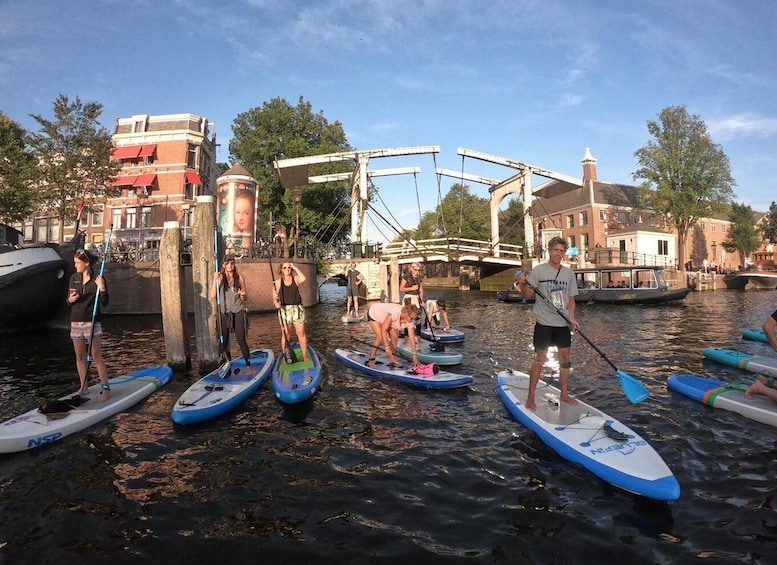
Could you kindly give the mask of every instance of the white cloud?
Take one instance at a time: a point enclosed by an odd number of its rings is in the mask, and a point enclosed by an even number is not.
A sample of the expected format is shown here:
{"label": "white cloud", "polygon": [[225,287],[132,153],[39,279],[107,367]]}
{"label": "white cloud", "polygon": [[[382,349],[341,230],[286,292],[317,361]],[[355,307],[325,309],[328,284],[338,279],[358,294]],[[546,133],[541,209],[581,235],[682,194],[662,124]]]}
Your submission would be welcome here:
{"label": "white cloud", "polygon": [[712,137],[720,141],[724,141],[739,137],[757,136],[762,137],[770,136],[777,133],[777,119],[765,117],[752,113],[742,113],[733,115],[715,120],[711,120],[708,124],[708,128]]}

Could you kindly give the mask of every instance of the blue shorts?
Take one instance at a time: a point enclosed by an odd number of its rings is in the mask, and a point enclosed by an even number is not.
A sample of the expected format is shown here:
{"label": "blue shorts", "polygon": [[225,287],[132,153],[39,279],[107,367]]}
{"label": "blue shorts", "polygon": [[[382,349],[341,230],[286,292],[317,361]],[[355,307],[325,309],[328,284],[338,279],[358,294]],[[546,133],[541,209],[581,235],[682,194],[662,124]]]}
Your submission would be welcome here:
{"label": "blue shorts", "polygon": [[[91,335],[92,323],[90,322],[74,322],[71,322],[70,338],[74,340],[81,339],[88,341]],[[93,337],[102,337],[101,322],[95,322]]]}
{"label": "blue shorts", "polygon": [[566,349],[571,347],[571,329],[567,326],[560,327],[552,326],[547,326],[539,324],[535,324],[534,333],[534,346],[536,351],[543,350],[547,350],[551,345],[555,345],[560,349]]}

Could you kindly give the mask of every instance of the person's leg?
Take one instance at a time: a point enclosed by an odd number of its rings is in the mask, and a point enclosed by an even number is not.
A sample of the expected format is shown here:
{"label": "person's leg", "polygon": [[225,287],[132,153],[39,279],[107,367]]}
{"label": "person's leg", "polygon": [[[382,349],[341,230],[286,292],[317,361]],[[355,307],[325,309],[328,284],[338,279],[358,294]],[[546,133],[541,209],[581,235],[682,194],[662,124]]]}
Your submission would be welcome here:
{"label": "person's leg", "polygon": [[536,351],[535,359],[531,366],[529,375],[530,377],[528,392],[527,394],[526,407],[532,410],[536,410],[535,393],[536,388],[543,365],[544,366],[547,356],[547,349]]}
{"label": "person's leg", "polygon": [[246,313],[244,311],[235,314],[235,332],[236,340],[239,346],[247,367],[251,366],[250,357],[250,350],[247,341],[247,332],[248,322]]}
{"label": "person's leg", "polygon": [[79,376],[80,386],[76,394],[85,395],[88,393],[87,371],[87,363],[86,359],[87,355],[87,340],[80,338],[73,339],[73,343],[76,361],[77,371]]}
{"label": "person's leg", "polygon": [[100,393],[96,399],[96,402],[102,402],[110,398],[111,394],[108,377],[107,368],[102,357],[101,350],[101,336],[94,336],[91,350],[91,354],[96,367],[101,385]]}
{"label": "person's leg", "polygon": [[568,394],[568,386],[571,369],[571,348],[559,348],[558,352],[560,365],[560,400],[573,405],[578,404],[578,401]]}
{"label": "person's leg", "polygon": [[369,363],[372,368],[375,364],[375,359],[378,349],[383,341],[383,336],[382,338],[383,331],[380,323],[374,320],[370,320],[370,325],[373,331],[375,336],[370,350]]}
{"label": "person's leg", "polygon": [[297,322],[294,324],[295,330],[302,354],[302,361],[309,361],[309,356],[307,346],[307,339],[305,325],[305,321],[301,322]]}

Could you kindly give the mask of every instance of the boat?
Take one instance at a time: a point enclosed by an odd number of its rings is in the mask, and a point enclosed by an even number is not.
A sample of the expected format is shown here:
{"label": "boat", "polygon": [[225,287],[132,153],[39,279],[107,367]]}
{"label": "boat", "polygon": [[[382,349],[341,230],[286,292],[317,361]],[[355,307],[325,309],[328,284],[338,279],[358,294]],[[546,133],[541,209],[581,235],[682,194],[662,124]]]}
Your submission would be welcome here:
{"label": "boat", "polygon": [[749,384],[742,383],[730,384],[715,379],[692,375],[670,375],[667,381],[668,388],[709,406],[732,411],[758,422],[777,427],[777,403],[762,395],[755,394],[749,399],[744,396]]}
{"label": "boat", "polygon": [[21,232],[7,225],[0,224],[0,333],[7,333],[40,327],[50,320],[65,303],[68,280],[67,273],[68,264],[57,251],[56,244],[24,244]]}
{"label": "boat", "polygon": [[742,338],[746,340],[759,342],[764,343],[768,343],[767,339],[766,334],[762,328],[747,328],[743,330]]}
{"label": "boat", "polygon": [[297,362],[289,364],[283,355],[278,355],[272,372],[272,385],[276,398],[284,404],[295,404],[313,398],[320,388],[322,376],[320,360],[313,347],[308,345],[308,360],[303,362],[301,348],[299,342],[292,345]]}
{"label": "boat", "polygon": [[603,480],[628,492],[658,500],[677,500],[680,495],[680,487],[672,472],[661,457],[648,442],[633,430],[602,411],[595,408],[579,399],[576,405],[560,402],[560,391],[542,380],[538,382],[535,395],[536,411],[525,407],[529,378],[528,374],[507,369],[497,374],[497,390],[501,399],[514,418],[538,435],[541,440],[565,459],[578,463]]}
{"label": "boat", "polygon": [[[441,366],[448,366],[461,364],[463,360],[463,355],[449,349],[441,349],[433,343],[420,342],[416,345],[416,349],[419,362],[427,364],[430,363],[436,363]],[[412,348],[408,342],[408,338],[401,338],[397,345],[396,352],[401,356],[412,361]]]}
{"label": "boat", "polygon": [[712,347],[708,347],[703,350],[703,356],[725,365],[768,376],[777,377],[777,358],[773,357],[752,354],[730,349]]}
{"label": "boat", "polygon": [[[594,268],[573,269],[577,279],[578,293],[575,297],[575,303],[590,303],[623,305],[636,304],[665,304],[682,302],[692,289],[670,287],[666,281],[663,267],[655,266],[619,266]],[[497,291],[497,299],[506,302],[522,302],[521,291],[510,289]]]}
{"label": "boat", "polygon": [[335,358],[357,370],[371,376],[390,378],[406,384],[418,387],[441,389],[467,386],[473,382],[473,377],[469,375],[462,375],[441,370],[431,375],[422,375],[415,372],[411,364],[401,363],[397,366],[392,366],[389,362],[388,356],[382,352],[377,353],[374,367],[370,367],[367,363],[369,356],[362,352],[350,349],[335,349]]}
{"label": "boat", "polygon": [[576,302],[584,302],[588,301],[601,304],[664,304],[682,301],[691,292],[691,288],[671,288],[666,281],[663,267],[655,266],[619,266],[597,268],[575,269],[579,294],[576,298]]}
{"label": "boat", "polygon": [[420,337],[425,340],[434,342],[447,343],[454,343],[463,342],[465,338],[465,334],[461,331],[455,328],[450,328],[446,330],[440,327],[437,327],[432,329],[428,328],[422,328],[420,332]]}
{"label": "boat", "polygon": [[172,421],[177,424],[187,425],[212,419],[225,413],[239,405],[260,388],[270,375],[275,359],[273,351],[269,349],[257,349],[250,352],[251,368],[247,371],[244,357],[227,362],[191,385],[179,398],[171,412]]}
{"label": "boat", "polygon": [[726,285],[727,289],[734,289],[743,290],[749,287],[755,290],[773,290],[777,289],[777,271],[771,270],[756,270],[741,271],[724,276],[723,280]]}
{"label": "boat", "polygon": [[[0,453],[12,453],[35,448],[58,441],[67,436],[87,428],[113,415],[131,407],[167,383],[172,378],[172,369],[168,366],[153,365],[146,368],[134,371],[110,379],[111,396],[103,402],[96,402],[100,388],[99,384],[91,386],[88,395],[82,398],[89,399],[76,408],[61,414],[54,418],[41,412],[36,408],[0,424]],[[58,399],[65,402],[73,400],[73,394]]]}

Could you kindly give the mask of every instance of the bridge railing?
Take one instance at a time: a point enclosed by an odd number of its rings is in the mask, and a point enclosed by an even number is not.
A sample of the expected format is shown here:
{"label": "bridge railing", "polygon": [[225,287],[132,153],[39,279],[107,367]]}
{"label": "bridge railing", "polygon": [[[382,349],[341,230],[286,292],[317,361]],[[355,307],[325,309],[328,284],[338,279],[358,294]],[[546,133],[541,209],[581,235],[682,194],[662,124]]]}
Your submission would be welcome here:
{"label": "bridge railing", "polygon": [[[384,245],[381,257],[400,257],[440,255],[450,256],[473,255],[481,257],[494,256],[494,249],[489,241],[453,238],[437,238],[424,240],[399,242],[391,242]],[[501,258],[520,259],[522,255],[522,246],[502,243],[499,247]]]}

